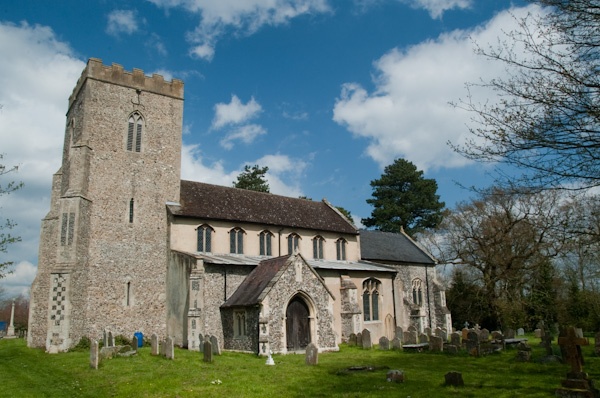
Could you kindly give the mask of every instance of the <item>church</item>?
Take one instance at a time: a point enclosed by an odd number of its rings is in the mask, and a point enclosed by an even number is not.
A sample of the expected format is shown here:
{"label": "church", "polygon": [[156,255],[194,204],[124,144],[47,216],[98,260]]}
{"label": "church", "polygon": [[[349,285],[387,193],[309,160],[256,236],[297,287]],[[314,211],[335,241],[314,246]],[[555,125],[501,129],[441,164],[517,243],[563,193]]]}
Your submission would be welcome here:
{"label": "church", "polygon": [[68,350],[83,338],[100,339],[105,330],[128,337],[139,331],[145,336],[172,337],[177,345],[198,350],[201,335],[216,336],[222,349],[264,354],[297,352],[313,342],[321,351],[334,351],[353,334],[368,328],[375,343],[382,335],[393,339],[396,328],[414,326],[419,330],[441,328],[451,331],[451,316],[446,307],[444,290],[436,278],[435,259],[404,233],[397,234],[359,229],[326,200],[313,201],[180,179],[183,115],[184,85],[181,80],[166,81],[159,75],[146,76],[142,70],[125,71],[121,65],[104,66],[101,60],[91,58],[69,98],[61,167],[53,176],[50,210],[42,222],[37,275],[31,287],[28,344],[55,353]]}

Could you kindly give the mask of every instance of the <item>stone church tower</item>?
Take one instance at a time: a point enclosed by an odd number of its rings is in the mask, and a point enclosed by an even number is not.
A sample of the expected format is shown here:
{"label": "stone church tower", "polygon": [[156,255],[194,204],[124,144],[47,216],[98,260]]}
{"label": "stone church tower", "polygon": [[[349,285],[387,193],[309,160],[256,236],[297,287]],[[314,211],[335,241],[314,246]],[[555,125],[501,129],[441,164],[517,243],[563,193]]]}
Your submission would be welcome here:
{"label": "stone church tower", "polygon": [[100,335],[105,328],[130,337],[135,331],[163,334],[166,328],[166,294],[165,277],[169,248],[166,203],[179,201],[183,99],[183,81],[165,82],[161,75],[145,76],[142,70],[124,71],[120,65],[104,66],[100,59],[90,59],[69,99],[62,163],[62,167],[54,176],[50,211],[42,222],[38,272],[31,291],[29,347],[44,347],[51,352],[65,351],[83,336]]}

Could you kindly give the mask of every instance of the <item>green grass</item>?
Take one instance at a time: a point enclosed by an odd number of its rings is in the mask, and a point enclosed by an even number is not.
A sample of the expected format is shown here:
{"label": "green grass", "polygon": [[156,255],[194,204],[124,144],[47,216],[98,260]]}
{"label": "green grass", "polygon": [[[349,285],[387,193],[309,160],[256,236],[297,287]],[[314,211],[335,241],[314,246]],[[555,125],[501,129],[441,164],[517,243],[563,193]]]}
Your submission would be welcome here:
{"label": "green grass", "polygon": [[[303,355],[274,356],[275,366],[265,366],[265,358],[243,353],[225,353],[210,364],[203,363],[201,353],[175,349],[175,361],[151,356],[149,348],[141,348],[137,356],[104,360],[97,371],[89,368],[89,352],[72,352],[55,355],[46,354],[43,350],[27,348],[23,339],[0,339],[0,395],[8,397],[267,397],[412,397],[552,397],[569,368],[566,364],[544,364],[534,361],[544,355],[536,340],[528,336],[534,351],[531,364],[515,362],[516,350],[510,349],[500,353],[478,358],[469,357],[465,354],[451,355],[440,353],[414,353],[371,350],[342,346],[339,352],[319,354],[319,365],[306,367]],[[593,380],[600,381],[600,357],[595,356],[592,346],[584,348],[585,369]],[[444,374],[450,371],[461,371],[466,385],[461,388],[443,386]],[[406,382],[399,384],[386,382],[387,369],[400,369],[405,372]],[[375,371],[348,371],[349,366],[375,366]]]}

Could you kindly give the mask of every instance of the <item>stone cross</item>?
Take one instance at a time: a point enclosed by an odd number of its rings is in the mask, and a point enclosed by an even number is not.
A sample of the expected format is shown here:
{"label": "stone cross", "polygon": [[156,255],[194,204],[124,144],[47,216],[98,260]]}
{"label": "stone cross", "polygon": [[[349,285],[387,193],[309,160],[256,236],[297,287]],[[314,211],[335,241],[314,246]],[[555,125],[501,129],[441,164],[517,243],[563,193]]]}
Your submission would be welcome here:
{"label": "stone cross", "polygon": [[589,345],[589,339],[578,336],[575,328],[572,327],[567,330],[567,335],[564,337],[559,337],[558,343],[564,350],[566,358],[566,362],[570,364],[572,373],[578,373],[582,372],[583,366],[583,356],[581,352],[581,345]]}

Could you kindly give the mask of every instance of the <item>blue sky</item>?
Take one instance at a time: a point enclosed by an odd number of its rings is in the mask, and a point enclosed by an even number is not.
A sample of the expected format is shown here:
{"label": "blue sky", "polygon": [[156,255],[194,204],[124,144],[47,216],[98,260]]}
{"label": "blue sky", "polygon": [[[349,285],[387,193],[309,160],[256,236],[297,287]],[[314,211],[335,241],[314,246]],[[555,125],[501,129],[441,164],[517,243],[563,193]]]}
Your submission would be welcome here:
{"label": "blue sky", "polygon": [[[441,199],[450,207],[472,195],[456,184],[487,186],[486,167],[469,162],[452,151],[446,142],[461,143],[467,138],[471,115],[448,104],[466,97],[465,83],[504,75],[504,68],[473,54],[474,42],[484,46],[495,43],[515,25],[513,17],[540,10],[521,1],[478,0],[256,0],[44,1],[22,0],[0,4],[0,151],[5,165],[19,165],[19,172],[0,178],[3,187],[9,178],[25,181],[23,190],[0,198],[0,219],[11,218],[19,225],[13,232],[24,240],[0,256],[0,260],[15,260],[15,273],[0,281],[9,296],[25,291],[35,275],[40,222],[48,211],[51,177],[60,167],[67,99],[88,58],[101,58],[105,64],[119,63],[127,70],[136,68],[185,81],[182,178],[230,186],[246,163],[270,167],[268,180],[273,193],[327,200],[352,212],[357,221],[370,215],[371,180],[378,178],[386,165],[401,157],[410,160],[438,182]],[[472,91],[477,101],[495,101],[493,94],[483,88]]]}

